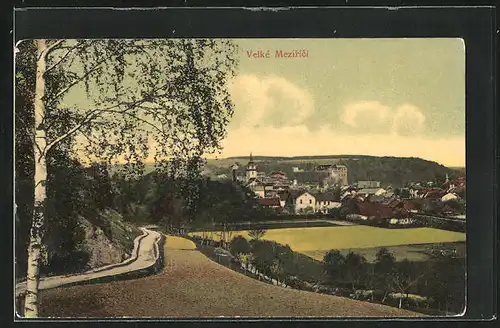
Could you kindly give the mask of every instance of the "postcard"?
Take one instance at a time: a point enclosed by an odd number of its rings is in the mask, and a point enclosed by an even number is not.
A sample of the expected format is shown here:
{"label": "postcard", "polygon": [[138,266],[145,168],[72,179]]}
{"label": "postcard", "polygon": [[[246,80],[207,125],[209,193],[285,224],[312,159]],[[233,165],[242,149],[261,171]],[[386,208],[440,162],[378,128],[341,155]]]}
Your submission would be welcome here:
{"label": "postcard", "polygon": [[347,318],[407,318],[463,315],[466,301],[465,44],[459,38],[177,39],[42,39],[18,41],[15,51],[15,300],[17,316],[24,318]]}

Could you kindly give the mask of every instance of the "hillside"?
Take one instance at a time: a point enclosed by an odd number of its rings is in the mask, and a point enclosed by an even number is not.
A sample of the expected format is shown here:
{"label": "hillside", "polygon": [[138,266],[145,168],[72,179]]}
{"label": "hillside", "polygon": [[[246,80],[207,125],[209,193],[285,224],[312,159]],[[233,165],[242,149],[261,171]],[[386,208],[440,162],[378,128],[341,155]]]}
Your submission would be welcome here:
{"label": "hillside", "polygon": [[119,281],[96,285],[78,286],[49,290],[41,292],[41,311],[43,317],[157,317],[161,318],[170,317],[184,318],[230,316],[253,317],[263,316],[284,317],[324,316],[331,317],[403,317],[424,316],[420,314],[387,306],[321,294],[273,286],[242,275],[212,261],[196,250],[193,243],[182,238],[169,236],[166,241],[165,250],[165,267],[161,273],[143,279]]}
{"label": "hillside", "polygon": [[[294,166],[306,170],[313,170],[315,166],[322,164],[345,164],[348,168],[348,182],[352,183],[362,180],[370,180],[381,181],[382,186],[402,187],[408,182],[431,181],[443,182],[447,173],[452,178],[465,173],[465,168],[447,167],[438,163],[419,158],[407,157],[382,157],[362,155],[323,155],[317,156],[276,157],[272,156],[253,156],[253,160],[257,163],[258,170],[268,173],[272,171],[283,171],[292,179],[297,176],[293,171]],[[230,178],[232,164],[236,164],[240,166],[239,171],[243,172],[245,167],[249,160],[249,156],[243,156],[218,159],[208,159],[203,174],[212,178],[224,174]],[[154,169],[154,164],[146,164],[144,174],[151,173]]]}
{"label": "hillside", "polygon": [[[390,185],[394,187],[402,187],[408,182],[444,180],[446,174],[452,177],[463,172],[459,170],[448,168],[438,163],[417,158],[383,157],[356,155],[332,155],[330,156],[309,156],[287,157],[274,157],[254,156],[253,159],[257,163],[259,171],[268,172],[278,170],[284,171],[290,178],[294,178],[296,174],[293,171],[293,167],[298,167],[306,171],[313,170],[316,165],[323,164],[345,164],[348,168],[348,179],[350,184],[360,180],[372,180],[381,181],[383,186]],[[224,159],[209,159],[207,163],[207,169],[209,175],[216,176],[220,174],[225,174],[229,175],[231,165],[237,163],[243,170],[250,157],[233,157]]]}

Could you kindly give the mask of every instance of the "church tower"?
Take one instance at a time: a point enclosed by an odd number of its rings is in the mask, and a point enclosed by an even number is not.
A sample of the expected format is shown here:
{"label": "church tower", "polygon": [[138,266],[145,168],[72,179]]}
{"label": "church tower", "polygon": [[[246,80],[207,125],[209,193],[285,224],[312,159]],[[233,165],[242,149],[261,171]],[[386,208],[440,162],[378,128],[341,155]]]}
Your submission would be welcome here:
{"label": "church tower", "polygon": [[251,152],[249,161],[247,165],[246,172],[246,177],[247,183],[250,179],[258,177],[257,176],[257,168],[254,162],[253,161],[253,157]]}

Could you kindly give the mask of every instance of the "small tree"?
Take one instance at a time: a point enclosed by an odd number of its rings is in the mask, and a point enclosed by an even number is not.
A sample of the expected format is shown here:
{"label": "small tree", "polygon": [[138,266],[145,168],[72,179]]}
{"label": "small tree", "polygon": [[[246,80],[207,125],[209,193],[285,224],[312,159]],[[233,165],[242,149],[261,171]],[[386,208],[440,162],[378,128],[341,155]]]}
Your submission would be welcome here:
{"label": "small tree", "polygon": [[376,255],[376,260],[374,264],[374,288],[382,292],[383,296],[382,302],[384,302],[391,291],[391,285],[395,269],[396,260],[394,256],[386,247],[380,248]]}
{"label": "small tree", "polygon": [[408,305],[408,300],[410,289],[417,285],[419,281],[425,274],[417,274],[417,271],[415,267],[415,264],[407,259],[405,259],[398,264],[395,274],[391,275],[392,278],[391,283],[393,289],[399,291],[397,292],[401,294],[399,300],[399,308],[403,307],[402,306],[402,295],[405,295],[405,301]]}
{"label": "small tree", "polygon": [[367,273],[367,263],[366,259],[362,255],[351,252],[349,252],[345,258],[343,269],[345,279],[351,284],[352,293],[356,294],[357,286],[363,283],[366,277]]}
{"label": "small tree", "polygon": [[271,265],[273,264],[274,256],[274,251],[273,242],[266,241],[260,240],[255,240],[255,239],[251,241],[251,251],[254,256],[254,263],[257,268],[260,271],[265,274],[269,274]]}
{"label": "small tree", "polygon": [[329,250],[325,255],[323,259],[324,266],[325,272],[329,275],[332,280],[337,281],[342,278],[342,269],[345,262],[345,257],[341,254],[339,250]]}
{"label": "small tree", "polygon": [[276,258],[273,262],[270,268],[270,270],[273,275],[278,283],[278,284],[283,280],[282,277],[284,273],[284,270],[282,261]]}
{"label": "small tree", "polygon": [[259,240],[263,237],[266,232],[266,230],[264,229],[257,229],[249,231],[249,235],[252,239]]}
{"label": "small tree", "polygon": [[334,218],[340,218],[341,216],[340,212],[341,212],[339,208],[332,208],[328,210],[328,215]]}
{"label": "small tree", "polygon": [[242,236],[241,235],[237,235],[231,240],[230,245],[230,251],[234,256],[238,256],[243,253],[249,253],[251,249],[251,247],[247,240]]}

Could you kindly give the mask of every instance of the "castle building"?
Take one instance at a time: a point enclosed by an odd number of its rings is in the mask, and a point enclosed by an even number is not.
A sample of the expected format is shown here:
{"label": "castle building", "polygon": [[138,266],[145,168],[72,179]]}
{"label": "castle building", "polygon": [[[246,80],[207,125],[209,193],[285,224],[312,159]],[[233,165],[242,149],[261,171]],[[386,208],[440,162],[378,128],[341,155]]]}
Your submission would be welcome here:
{"label": "castle building", "polygon": [[328,172],[330,178],[337,180],[342,186],[348,185],[348,171],[346,165],[333,164],[331,165],[320,165],[316,167],[316,171],[321,172]]}

